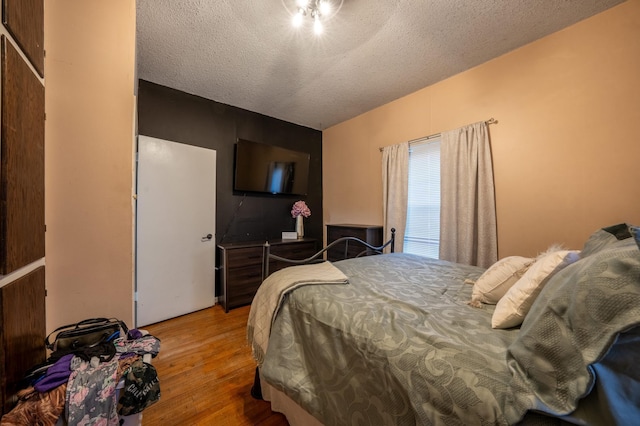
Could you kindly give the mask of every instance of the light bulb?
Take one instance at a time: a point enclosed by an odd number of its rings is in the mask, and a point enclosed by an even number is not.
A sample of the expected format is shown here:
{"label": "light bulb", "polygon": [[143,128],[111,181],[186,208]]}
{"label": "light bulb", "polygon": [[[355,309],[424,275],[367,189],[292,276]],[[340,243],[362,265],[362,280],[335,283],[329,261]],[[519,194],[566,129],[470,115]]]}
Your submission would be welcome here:
{"label": "light bulb", "polygon": [[303,22],[303,13],[300,11],[298,11],[293,17],[292,22],[293,26],[297,28],[301,26]]}
{"label": "light bulb", "polygon": [[316,18],[314,24],[314,32],[317,36],[318,35],[322,34],[323,30],[323,27],[319,17],[316,16]]}
{"label": "light bulb", "polygon": [[331,3],[328,1],[324,0],[319,3],[319,10],[322,16],[327,16],[330,14],[331,10]]}
{"label": "light bulb", "polygon": [[296,0],[296,3],[298,7],[302,8],[306,8],[308,6],[309,0]]}

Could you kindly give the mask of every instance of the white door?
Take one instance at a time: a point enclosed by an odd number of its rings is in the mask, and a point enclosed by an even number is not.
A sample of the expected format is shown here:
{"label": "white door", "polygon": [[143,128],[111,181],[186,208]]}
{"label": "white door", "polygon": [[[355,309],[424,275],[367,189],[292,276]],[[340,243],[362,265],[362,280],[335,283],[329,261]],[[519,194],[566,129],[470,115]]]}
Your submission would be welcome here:
{"label": "white door", "polygon": [[212,306],[215,302],[215,201],[216,151],[140,135],[138,139],[137,195],[136,264],[136,288],[137,294],[136,327],[143,326]]}

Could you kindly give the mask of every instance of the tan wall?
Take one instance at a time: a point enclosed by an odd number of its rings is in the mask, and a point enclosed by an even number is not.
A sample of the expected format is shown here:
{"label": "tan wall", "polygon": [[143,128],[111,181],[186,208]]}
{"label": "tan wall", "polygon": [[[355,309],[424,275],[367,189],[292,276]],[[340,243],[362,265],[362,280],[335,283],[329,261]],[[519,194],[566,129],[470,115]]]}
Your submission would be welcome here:
{"label": "tan wall", "polygon": [[46,146],[45,150],[46,184],[46,237],[47,329],[95,316],[118,317],[133,326],[132,185],[132,159],[134,136],[135,0],[94,0],[90,1],[66,0],[49,0],[45,2],[46,94]]}
{"label": "tan wall", "polygon": [[500,123],[490,126],[495,176],[499,249],[499,257],[515,254],[532,255],[557,242],[571,248],[579,248],[594,229],[621,222],[640,224],[640,166],[640,139],[637,128],[640,117],[640,0],[631,0],[616,7],[477,67],[323,131],[323,151],[324,223],[382,223],[381,170],[379,148],[495,117]]}

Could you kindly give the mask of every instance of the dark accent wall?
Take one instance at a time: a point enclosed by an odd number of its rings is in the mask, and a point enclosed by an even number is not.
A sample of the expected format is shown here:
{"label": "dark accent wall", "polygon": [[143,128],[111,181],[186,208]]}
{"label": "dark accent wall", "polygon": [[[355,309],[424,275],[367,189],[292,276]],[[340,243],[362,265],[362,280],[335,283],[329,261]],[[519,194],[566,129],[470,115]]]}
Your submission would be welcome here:
{"label": "dark accent wall", "polygon": [[[138,91],[138,134],[217,150],[216,195],[216,242],[257,241],[280,238],[282,231],[295,231],[295,222],[290,213],[293,202],[304,199],[312,212],[311,217],[305,219],[305,237],[316,238],[322,244],[322,132],[316,130],[206,99],[140,79]],[[234,154],[235,142],[240,138],[310,153],[310,165],[308,194],[304,196],[289,196],[233,192]]]}

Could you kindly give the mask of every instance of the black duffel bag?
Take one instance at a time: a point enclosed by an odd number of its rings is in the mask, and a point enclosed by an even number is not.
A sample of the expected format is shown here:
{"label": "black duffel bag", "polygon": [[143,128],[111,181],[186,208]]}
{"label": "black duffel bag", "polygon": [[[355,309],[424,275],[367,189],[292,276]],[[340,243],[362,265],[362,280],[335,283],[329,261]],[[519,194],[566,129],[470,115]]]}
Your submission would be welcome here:
{"label": "black duffel bag", "polygon": [[[85,347],[92,347],[117,337],[116,333],[125,338],[128,331],[126,324],[122,321],[114,318],[93,318],[81,321],[77,323],[63,326],[58,328],[52,332],[46,337],[45,342],[46,347],[52,351],[71,351]],[[49,339],[55,334],[53,341]]]}

